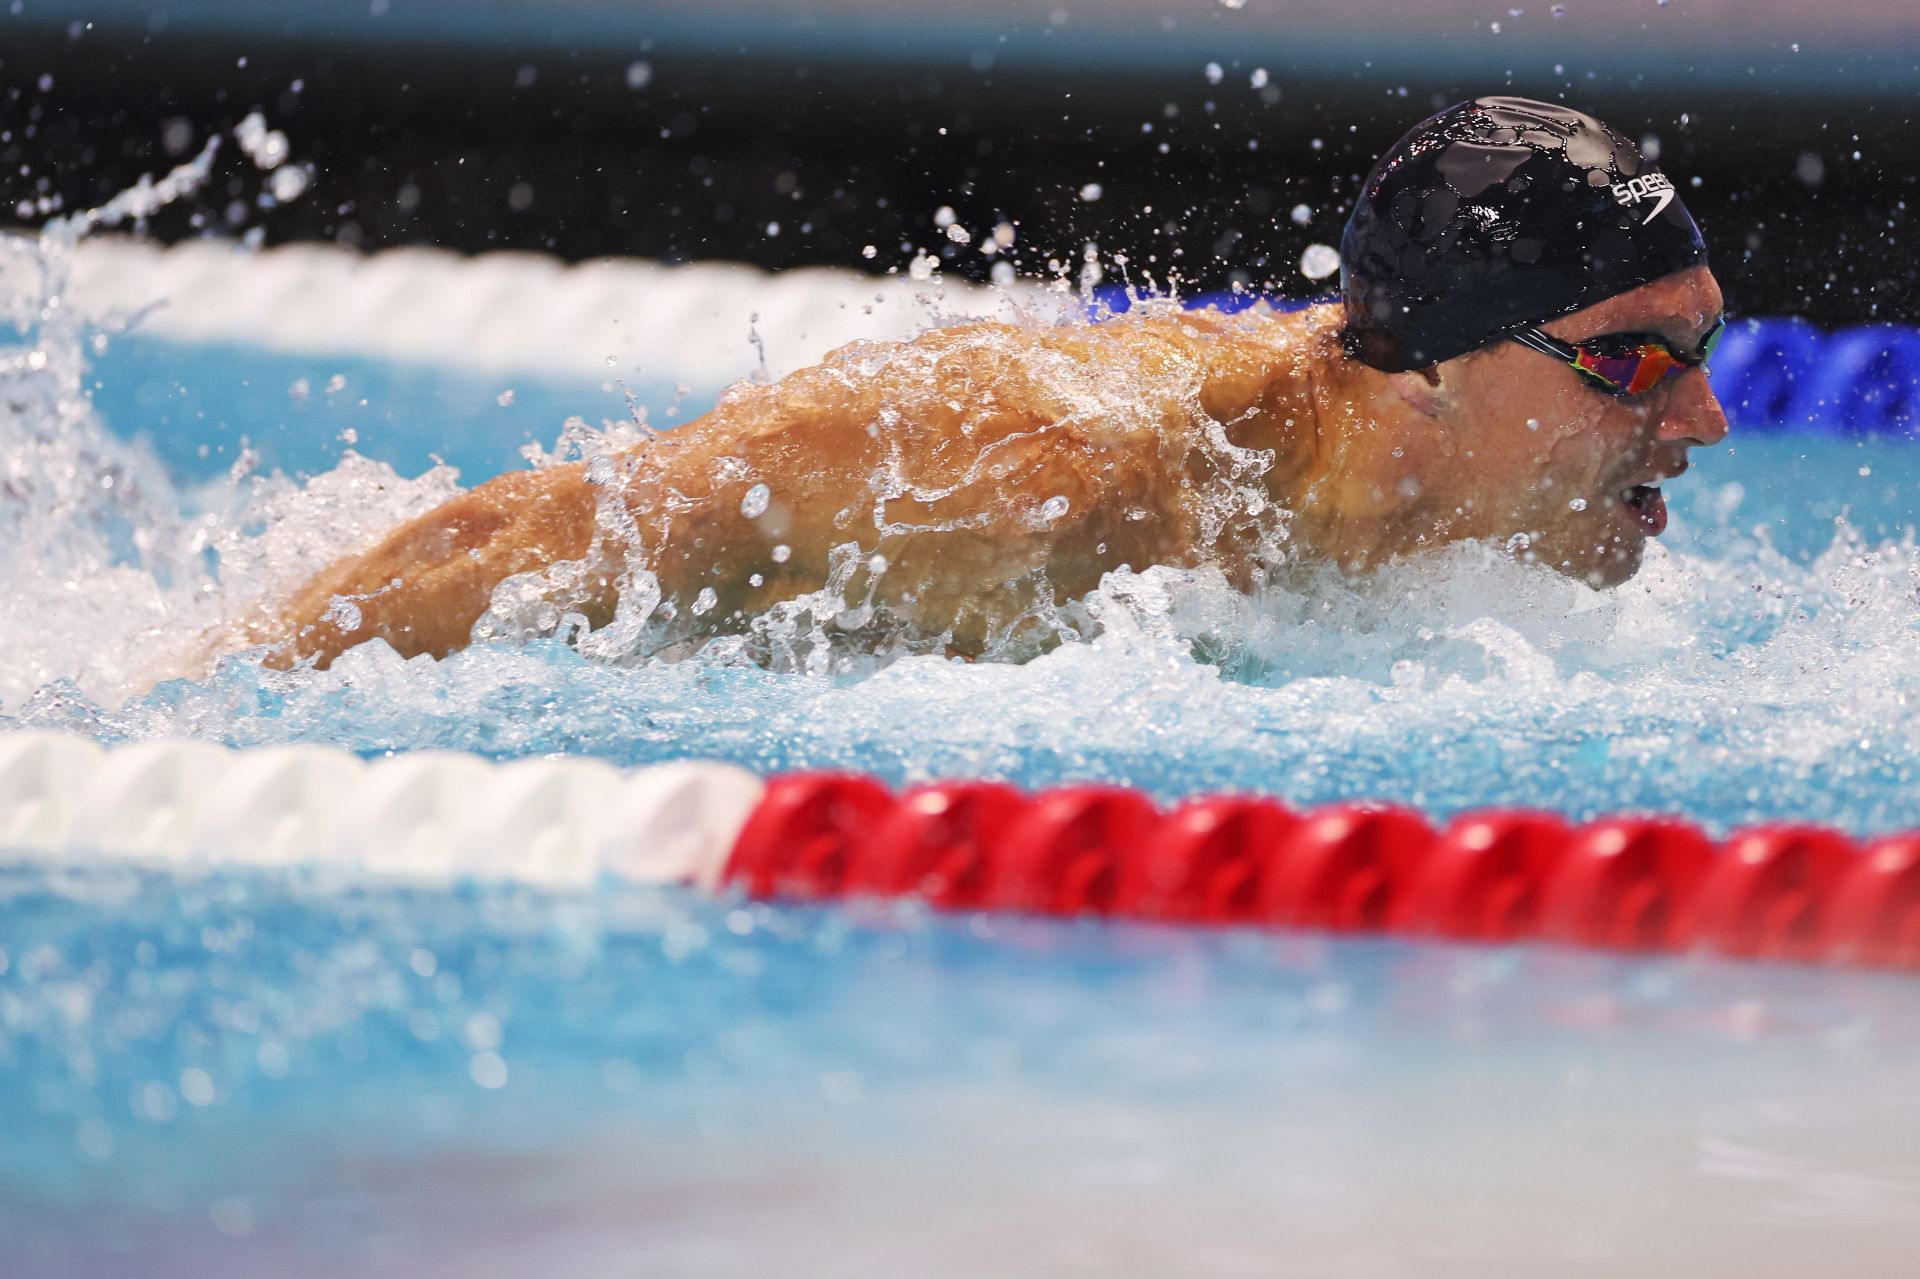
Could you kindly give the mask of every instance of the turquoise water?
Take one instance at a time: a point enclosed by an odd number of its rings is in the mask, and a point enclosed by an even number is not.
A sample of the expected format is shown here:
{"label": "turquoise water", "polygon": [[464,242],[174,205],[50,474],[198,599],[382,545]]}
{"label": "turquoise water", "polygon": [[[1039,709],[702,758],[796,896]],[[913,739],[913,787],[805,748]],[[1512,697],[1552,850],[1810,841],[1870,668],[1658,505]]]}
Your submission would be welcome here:
{"label": "turquoise water", "polygon": [[558,898],[506,886],[378,891],[309,874],[183,877],[99,866],[0,870],[8,933],[0,955],[0,1224],[12,1275],[389,1274],[1133,1274],[1806,1273],[1839,1249],[1865,1273],[1893,1273],[1913,1244],[1920,1189],[1911,1063],[1920,1046],[1920,989],[1907,978],[1530,950],[1489,950],[853,910],[779,909],[620,887]]}
{"label": "turquoise water", "polygon": [[[166,875],[86,857],[0,865],[0,1232],[12,1275],[639,1274],[1803,1274],[1843,1254],[1865,1273],[1895,1273],[1920,1239],[1920,1125],[1909,1079],[1920,1036],[1920,986],[1902,978],[1701,962],[994,919],[934,919],[876,908],[778,909],[610,884],[568,895],[469,880],[411,890],[365,883],[340,870]],[[1154,572],[1112,580],[1088,609],[1084,637],[1024,666],[842,657],[822,672],[768,672],[719,649],[686,661],[591,662],[558,642],[482,646],[436,665],[363,648],[326,672],[270,673],[245,660],[147,690],[140,662],[194,616],[208,576],[283,575],[345,527],[375,529],[453,489],[436,456],[474,479],[515,464],[569,414],[622,415],[618,390],[130,340],[98,360],[90,403],[9,402],[0,443],[35,479],[8,527],[26,550],[0,569],[0,727],[64,727],[109,742],[182,734],[237,745],[320,740],[370,754],[440,745],[507,757],[567,750],[629,763],[708,755],[763,769],[845,765],[900,781],[950,775],[1131,781],[1165,798],[1230,786],[1314,801],[1390,797],[1445,812],[1519,801],[1581,816],[1626,808],[1688,812],[1720,828],[1764,817],[1817,817],[1862,832],[1917,825],[1920,586],[1920,452],[1907,441],[1734,437],[1673,486],[1673,529],[1634,584],[1602,595],[1472,548],[1362,584],[1334,582],[1248,600],[1201,576]],[[672,393],[631,388],[658,415]]]}
{"label": "turquoise water", "polygon": [[212,344],[188,345],[136,334],[117,339],[92,362],[89,389],[100,415],[146,445],[176,481],[191,484],[221,477],[250,448],[262,469],[311,474],[335,467],[349,435],[359,453],[415,474],[438,459],[477,479],[525,464],[519,451],[528,444],[551,444],[561,422],[575,414],[597,421],[625,415],[628,390],[660,420],[680,402],[671,383],[630,379],[603,387],[523,375],[495,377],[347,356],[314,356]]}

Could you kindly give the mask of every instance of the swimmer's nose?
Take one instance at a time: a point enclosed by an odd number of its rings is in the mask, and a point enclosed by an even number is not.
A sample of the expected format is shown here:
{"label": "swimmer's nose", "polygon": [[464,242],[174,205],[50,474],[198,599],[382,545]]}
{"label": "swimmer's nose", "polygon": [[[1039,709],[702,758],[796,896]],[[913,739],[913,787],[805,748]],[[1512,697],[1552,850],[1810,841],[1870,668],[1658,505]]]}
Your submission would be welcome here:
{"label": "swimmer's nose", "polygon": [[1656,436],[1662,442],[1679,443],[1690,447],[1712,445],[1726,437],[1729,428],[1725,414],[1703,371],[1693,370],[1677,379],[1673,391],[1667,398],[1657,425]]}

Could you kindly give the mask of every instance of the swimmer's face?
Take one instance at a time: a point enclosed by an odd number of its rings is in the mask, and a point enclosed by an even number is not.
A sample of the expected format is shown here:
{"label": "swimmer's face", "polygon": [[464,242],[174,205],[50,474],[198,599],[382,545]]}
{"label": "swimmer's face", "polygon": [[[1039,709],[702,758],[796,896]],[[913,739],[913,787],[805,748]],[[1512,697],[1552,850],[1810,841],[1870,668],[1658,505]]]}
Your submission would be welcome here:
{"label": "swimmer's face", "polygon": [[[1492,538],[1535,560],[1599,587],[1621,583],[1639,569],[1647,539],[1665,529],[1666,505],[1658,486],[1687,469],[1689,449],[1718,442],[1727,433],[1727,421],[1702,369],[1687,370],[1636,396],[1611,396],[1565,364],[1508,340],[1442,364],[1438,415],[1449,419],[1452,454],[1435,468],[1425,506],[1454,521],[1452,536]],[[1542,326],[1549,333],[1570,343],[1609,334],[1648,333],[1664,338],[1675,352],[1692,353],[1722,316],[1722,292],[1705,266],[1669,276]]]}

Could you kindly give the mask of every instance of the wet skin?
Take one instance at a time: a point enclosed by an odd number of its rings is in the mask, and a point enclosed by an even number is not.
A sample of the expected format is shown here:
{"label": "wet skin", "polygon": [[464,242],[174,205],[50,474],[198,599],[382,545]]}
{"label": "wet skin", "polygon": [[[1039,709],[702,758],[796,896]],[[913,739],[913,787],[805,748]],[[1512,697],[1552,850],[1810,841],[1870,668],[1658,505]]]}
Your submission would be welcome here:
{"label": "wet skin", "polygon": [[[1359,567],[1423,547],[1461,539],[1489,539],[1505,544],[1521,533],[1528,556],[1597,587],[1621,583],[1639,569],[1646,542],[1665,527],[1663,495],[1633,504],[1622,497],[1634,485],[1655,486],[1687,469],[1690,449],[1716,443],[1727,434],[1727,421],[1702,369],[1690,369],[1635,397],[1611,397],[1564,363],[1504,340],[1423,371],[1387,374],[1350,364],[1347,399],[1373,420],[1376,428],[1334,431],[1339,458],[1327,460],[1328,489],[1303,505],[1317,545]],[[1704,266],[1652,282],[1541,327],[1569,343],[1616,333],[1651,333],[1666,339],[1675,351],[1692,352],[1723,313],[1720,288]]]}
{"label": "wet skin", "polygon": [[[406,655],[443,655],[468,644],[502,581],[528,573],[514,585],[601,628],[657,593],[655,644],[747,631],[769,608],[830,583],[845,602],[836,626],[960,655],[1023,655],[1048,641],[1050,608],[1082,596],[1118,566],[1215,564],[1242,589],[1254,589],[1281,565],[1329,559],[1355,570],[1461,539],[1490,539],[1599,587],[1627,579],[1664,518],[1664,506],[1631,489],[1680,473],[1690,448],[1722,438],[1727,423],[1699,369],[1628,400],[1609,397],[1554,360],[1506,341],[1420,372],[1385,374],[1347,359],[1339,344],[1337,306],[1292,313],[1131,315],[1093,326],[966,325],[931,331],[908,343],[856,344],[771,386],[741,386],[705,417],[613,457],[497,477],[330,566],[277,607],[239,620],[215,645],[271,644],[270,662],[327,661],[376,636]],[[1651,283],[1543,327],[1570,342],[1612,332],[1653,332],[1690,351],[1720,314],[1720,290],[1704,267]],[[763,511],[746,496],[761,482],[771,490]]]}

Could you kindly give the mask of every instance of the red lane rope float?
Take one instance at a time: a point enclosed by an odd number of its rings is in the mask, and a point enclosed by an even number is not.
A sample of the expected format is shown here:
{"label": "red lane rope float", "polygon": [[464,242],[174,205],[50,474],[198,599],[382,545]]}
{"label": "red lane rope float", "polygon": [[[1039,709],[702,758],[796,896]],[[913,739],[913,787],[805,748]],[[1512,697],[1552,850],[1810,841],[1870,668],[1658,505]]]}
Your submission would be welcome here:
{"label": "red lane rope float", "polygon": [[767,788],[740,831],[723,874],[726,881],[742,883],[753,895],[824,898],[842,895],[851,866],[869,859],[866,835],[897,806],[894,796],[877,782],[858,776],[801,775],[774,780]]}
{"label": "red lane rope float", "polygon": [[1209,797],[1188,802],[1161,820],[1136,856],[1125,859],[1114,904],[1116,914],[1173,922],[1254,923],[1266,865],[1260,851],[1282,840],[1300,820],[1296,814],[1276,802],[1246,797]]}
{"label": "red lane rope float", "polygon": [[852,895],[917,896],[940,908],[1128,918],[1181,924],[1264,925],[1341,932],[1381,932],[1492,943],[1538,941],[1636,951],[1705,950],[1736,958],[1920,969],[1920,832],[1860,844],[1836,831],[1805,825],[1764,825],[1716,842],[1692,824],[1670,819],[1612,817],[1576,827],[1553,815],[1520,811],[1472,812],[1436,831],[1420,814],[1393,806],[1335,805],[1302,814],[1272,799],[1201,797],[1164,812],[1138,792],[1111,786],[1068,786],[1030,794],[990,781],[937,783],[895,794],[869,778],[834,772],[775,777],[738,835],[723,877],[755,896],[818,899]]}
{"label": "red lane rope float", "polygon": [[917,894],[936,906],[949,909],[979,908],[990,904],[989,850],[997,847],[1008,827],[1026,809],[1026,797],[1012,787],[995,783],[961,783],[923,787],[907,792],[865,836],[863,852],[848,882],[849,890],[887,896]]}

